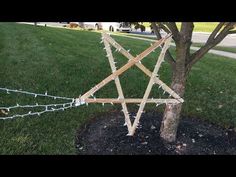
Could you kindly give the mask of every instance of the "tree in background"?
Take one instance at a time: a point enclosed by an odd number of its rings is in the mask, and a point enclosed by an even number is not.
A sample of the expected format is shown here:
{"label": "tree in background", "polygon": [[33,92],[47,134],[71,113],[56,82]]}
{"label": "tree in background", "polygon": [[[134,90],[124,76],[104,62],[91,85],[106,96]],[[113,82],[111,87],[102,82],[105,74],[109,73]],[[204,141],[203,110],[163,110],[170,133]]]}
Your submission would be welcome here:
{"label": "tree in background", "polygon": [[138,29],[142,30],[140,31],[143,32],[147,29],[146,28],[143,24],[143,22],[130,22],[131,25],[134,25],[134,27],[136,30]]}
{"label": "tree in background", "polygon": [[[208,39],[204,45],[200,49],[195,52],[191,54],[190,50],[192,35],[194,27],[194,22],[182,22],[179,30],[175,22],[152,22],[151,25],[154,32],[158,39],[162,38],[160,32],[161,29],[168,33],[172,33],[173,37],[176,47],[176,57],[174,58],[169,51],[166,52],[166,56],[165,58],[171,66],[172,70],[172,79],[171,88],[178,94],[183,97],[185,92],[186,80],[190,71],[191,71],[193,65],[201,59],[210,49],[214,47],[222,41],[228,34],[235,33],[234,27],[236,24],[235,22],[220,22],[215,28],[210,35]],[[182,103],[175,105],[167,104],[165,109],[161,127],[160,132],[161,137],[168,142],[172,142],[176,140],[177,129],[179,124],[180,119],[180,115],[182,107]]]}

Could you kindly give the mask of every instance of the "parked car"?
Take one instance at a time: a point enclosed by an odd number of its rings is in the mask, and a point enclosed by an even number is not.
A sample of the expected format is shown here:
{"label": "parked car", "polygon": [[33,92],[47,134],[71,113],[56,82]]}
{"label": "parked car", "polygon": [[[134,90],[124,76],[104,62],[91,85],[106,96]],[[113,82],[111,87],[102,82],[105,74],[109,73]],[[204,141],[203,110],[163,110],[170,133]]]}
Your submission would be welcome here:
{"label": "parked car", "polygon": [[129,23],[125,22],[79,22],[81,27],[87,29],[104,30],[115,32],[114,31],[126,32],[130,32],[131,30],[131,25],[130,27]]}

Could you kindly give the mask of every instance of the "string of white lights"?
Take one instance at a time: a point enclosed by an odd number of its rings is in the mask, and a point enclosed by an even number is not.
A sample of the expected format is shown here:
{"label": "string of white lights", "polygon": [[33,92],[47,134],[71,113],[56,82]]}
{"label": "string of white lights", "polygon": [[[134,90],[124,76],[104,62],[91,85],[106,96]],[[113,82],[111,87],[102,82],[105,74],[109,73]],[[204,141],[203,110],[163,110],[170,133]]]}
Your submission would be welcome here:
{"label": "string of white lights", "polygon": [[21,108],[29,108],[44,107],[53,107],[64,106],[68,104],[72,105],[74,103],[72,102],[69,102],[65,103],[55,104],[41,105],[37,103],[34,105],[22,105],[16,104],[15,106],[5,107],[0,107],[1,110],[7,110],[8,112],[12,109]]}
{"label": "string of white lights", "polygon": [[[8,117],[0,117],[0,120],[11,119],[18,117],[23,117],[36,115],[40,116],[42,114],[47,113],[45,112],[63,111],[67,109],[79,106],[84,104],[88,105],[88,102],[87,102],[79,97],[80,98],[72,98],[49,95],[48,95],[47,91],[43,94],[30,92],[26,91],[13,89],[3,88],[0,87],[0,91],[4,91],[8,94],[13,93],[17,93],[29,95],[34,96],[34,98],[39,97],[44,97],[53,98],[54,100],[59,99],[66,100],[70,100],[70,102],[53,104],[39,104],[37,103],[33,105],[29,105],[29,104],[25,105],[21,105],[17,103],[15,106],[4,107],[0,107],[0,111]],[[17,114],[19,113],[14,114],[14,112],[11,112],[12,109],[16,109],[18,108],[41,108],[41,111],[33,111],[23,110],[28,113]],[[115,52],[119,52],[121,53],[126,52],[130,53],[130,49],[126,51],[125,49],[121,47],[118,43],[114,42],[111,44],[116,47],[116,48]],[[167,101],[164,102],[166,103],[160,103],[156,102],[156,106],[158,106],[162,104],[166,104],[167,106]],[[91,94],[95,102],[97,100],[95,96]],[[105,39],[102,36],[101,41],[101,43],[103,43]],[[158,87],[159,89],[163,87],[164,83],[163,83]],[[168,93],[170,97],[174,92],[173,90],[171,93]],[[126,111],[122,110],[125,114],[130,114]],[[95,90],[97,90],[99,86],[95,86]],[[167,92],[164,89],[163,96]],[[108,53],[105,57],[110,57]],[[117,78],[115,77],[111,79],[115,80]],[[113,105],[113,101],[109,103]],[[141,114],[145,113],[141,110]],[[105,102],[101,104],[104,106]],[[13,114],[15,115],[10,116],[8,116],[12,114]],[[158,74],[156,74],[156,77],[158,77]],[[103,81],[103,84],[105,84],[105,81]],[[141,64],[142,64],[140,60],[139,62]],[[116,62],[114,62],[115,66]],[[138,57],[139,55],[135,56]],[[137,126],[139,123],[138,121]],[[155,52],[155,50],[152,51]]]}
{"label": "string of white lights", "polygon": [[[20,114],[15,114],[11,116],[4,117],[0,117],[0,120],[11,119],[18,117],[23,117],[33,115],[40,115],[44,113],[49,112],[64,110],[70,108],[78,106],[78,103],[81,100],[77,100],[73,98],[64,97],[58,96],[48,95],[46,91],[45,94],[42,94],[25,91],[13,89],[5,88],[0,87],[1,92],[2,91],[6,91],[8,93],[6,94],[15,93],[19,93],[29,95],[35,96],[33,97],[35,98],[39,96],[40,97],[47,97],[55,99],[70,100],[70,102],[61,103],[47,104],[37,104],[39,103],[33,104],[21,105],[17,103],[16,105],[12,106],[1,106],[0,109],[3,114],[8,115],[11,113],[11,110],[19,108],[25,109],[26,108],[44,108],[44,110],[42,111],[35,111],[37,112],[29,111],[28,113]],[[81,104],[81,103],[79,104],[80,106]],[[77,104],[74,103],[76,103],[77,101]]]}
{"label": "string of white lights", "polygon": [[11,93],[9,92],[19,93],[28,95],[32,95],[36,98],[38,96],[45,97],[49,97],[55,99],[60,99],[69,100],[73,100],[73,98],[63,97],[58,96],[48,95],[46,91],[44,94],[35,93],[26,91],[25,91],[13,89],[3,88],[0,87],[0,90],[5,91],[9,94]]}
{"label": "string of white lights", "polygon": [[48,107],[45,108],[45,110],[36,112],[33,112],[29,111],[28,113],[24,114],[16,114],[12,116],[4,117],[0,117],[0,120],[12,119],[18,117],[23,117],[21,118],[28,116],[38,115],[39,116],[44,113],[49,112],[59,111],[61,110],[63,111],[70,108],[75,107],[76,107],[75,105],[71,104],[69,106],[65,106],[58,108],[54,108],[48,109]]}

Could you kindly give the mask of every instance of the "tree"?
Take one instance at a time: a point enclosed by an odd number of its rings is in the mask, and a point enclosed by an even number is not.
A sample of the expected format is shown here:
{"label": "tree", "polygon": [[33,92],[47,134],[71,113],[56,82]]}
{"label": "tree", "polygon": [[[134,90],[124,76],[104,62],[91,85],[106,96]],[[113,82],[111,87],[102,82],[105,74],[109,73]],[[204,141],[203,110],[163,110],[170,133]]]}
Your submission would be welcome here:
{"label": "tree", "polygon": [[[176,47],[176,58],[173,57],[169,51],[166,52],[166,56],[165,58],[171,66],[172,70],[172,79],[171,88],[178,94],[183,97],[185,92],[186,80],[191,69],[193,65],[197,62],[212,48],[222,41],[228,34],[235,33],[234,27],[236,24],[235,22],[220,22],[215,28],[204,45],[200,49],[195,52],[191,54],[190,51],[192,35],[194,27],[194,22],[182,22],[179,30],[175,22],[151,22],[152,28],[158,39],[162,38],[160,32],[161,29],[168,33],[172,33],[173,37]],[[180,115],[182,107],[182,103],[175,105],[167,104],[165,109],[160,131],[160,135],[165,141],[170,142],[174,142],[176,139],[177,130],[179,123],[180,119]]]}
{"label": "tree", "polygon": [[143,24],[143,22],[127,22],[131,25],[134,25],[134,27],[136,30],[140,28],[141,32],[143,32],[147,29],[146,28]]}

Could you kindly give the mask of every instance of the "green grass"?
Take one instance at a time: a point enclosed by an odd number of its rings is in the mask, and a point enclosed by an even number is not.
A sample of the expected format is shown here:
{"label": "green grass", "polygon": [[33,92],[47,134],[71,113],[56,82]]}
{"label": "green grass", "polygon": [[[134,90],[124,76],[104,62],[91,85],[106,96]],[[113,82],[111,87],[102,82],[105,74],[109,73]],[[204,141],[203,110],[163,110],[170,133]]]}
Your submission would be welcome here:
{"label": "green grass", "polygon": [[[212,32],[218,24],[220,22],[194,22],[194,32]],[[150,23],[149,22],[145,22],[142,24],[146,27],[150,27]],[[176,23],[178,28],[179,30],[181,26],[181,22],[178,22]]]}
{"label": "green grass", "polygon": [[[39,93],[43,93],[47,90],[49,94],[61,96],[76,97],[82,94],[111,73],[108,61],[107,60],[103,44],[99,44],[101,38],[100,33],[43,27],[36,27],[28,25],[20,25],[12,23],[0,23],[0,64],[1,68],[0,73],[1,87],[5,87],[25,90]],[[83,106],[62,112],[47,113],[39,117],[35,116],[22,118],[18,118],[11,120],[0,120],[0,154],[76,154],[75,142],[76,132],[81,126],[86,121],[93,117],[115,109],[121,109],[120,105],[113,106],[107,105],[90,104],[89,106]],[[193,68],[188,79],[182,115],[198,117],[226,127],[236,125],[236,89],[236,81],[234,77],[236,74],[236,61],[208,54],[198,63]],[[148,82],[148,78],[139,70],[135,66],[121,76],[121,83],[124,88],[125,97],[142,97]],[[141,52],[146,48],[150,46],[149,42],[122,37],[114,36],[115,39],[127,49],[131,49],[131,53],[135,55]],[[33,103],[35,100],[30,97],[26,97],[12,94],[8,95],[0,91],[0,105],[11,105],[17,102],[21,104]],[[111,83],[95,95],[98,97],[117,97],[117,95],[114,83]],[[169,65],[165,62],[161,68],[160,75],[162,80],[169,84],[171,75]],[[153,70],[156,54],[152,52],[142,63]],[[128,61],[115,52],[115,57],[118,62],[118,68]],[[148,105],[145,111],[154,110],[163,111],[164,105],[157,109],[154,105]],[[152,94],[154,96],[159,94],[157,87]],[[51,103],[53,101],[37,100],[38,101]],[[132,110],[138,107],[132,106]]]}
{"label": "green grass", "polygon": [[119,36],[128,36],[139,37],[149,39],[156,40],[156,37],[152,37],[140,34],[125,33],[116,32],[112,33]]}
{"label": "green grass", "polygon": [[[218,22],[194,22],[194,32],[212,32],[218,24]],[[180,29],[181,23],[178,22],[177,25],[178,29]]]}
{"label": "green grass", "polygon": [[[229,47],[217,46],[212,49],[219,50],[229,52],[236,53],[236,47]],[[204,45],[201,43],[193,43],[192,46],[200,47]]]}

